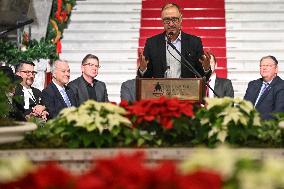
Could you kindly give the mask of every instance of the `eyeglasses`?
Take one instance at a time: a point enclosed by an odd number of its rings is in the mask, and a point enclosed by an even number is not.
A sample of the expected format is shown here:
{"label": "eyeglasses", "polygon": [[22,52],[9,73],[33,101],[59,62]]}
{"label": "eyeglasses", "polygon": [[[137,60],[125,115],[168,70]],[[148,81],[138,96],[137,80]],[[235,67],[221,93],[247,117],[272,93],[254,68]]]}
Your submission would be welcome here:
{"label": "eyeglasses", "polygon": [[19,71],[24,73],[26,74],[30,74],[35,75],[38,73],[35,71],[21,70],[23,71]]}
{"label": "eyeglasses", "polygon": [[89,63],[84,64],[82,65],[85,66],[93,67],[93,66],[97,68],[100,68],[100,65]]}
{"label": "eyeglasses", "polygon": [[277,65],[273,64],[269,64],[271,65],[260,65],[260,68],[271,68]]}
{"label": "eyeglasses", "polygon": [[169,18],[171,17],[165,17],[167,18],[163,18],[163,23],[166,24],[170,24],[170,22],[174,22],[172,23],[177,24],[180,20],[180,18],[178,17],[173,17]]}

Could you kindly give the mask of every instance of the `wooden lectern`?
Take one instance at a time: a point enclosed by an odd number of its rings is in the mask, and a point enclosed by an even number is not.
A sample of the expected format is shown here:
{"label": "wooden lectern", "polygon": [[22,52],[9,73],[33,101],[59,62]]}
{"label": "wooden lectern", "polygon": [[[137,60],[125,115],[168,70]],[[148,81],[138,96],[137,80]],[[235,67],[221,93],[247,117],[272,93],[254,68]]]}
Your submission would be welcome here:
{"label": "wooden lectern", "polygon": [[201,103],[204,96],[204,83],[202,79],[196,78],[138,78],[140,79],[136,79],[136,94],[137,100],[152,98],[158,98],[161,96],[165,96],[170,98],[172,97],[176,97],[181,100],[188,100],[194,103],[196,102],[200,102]]}

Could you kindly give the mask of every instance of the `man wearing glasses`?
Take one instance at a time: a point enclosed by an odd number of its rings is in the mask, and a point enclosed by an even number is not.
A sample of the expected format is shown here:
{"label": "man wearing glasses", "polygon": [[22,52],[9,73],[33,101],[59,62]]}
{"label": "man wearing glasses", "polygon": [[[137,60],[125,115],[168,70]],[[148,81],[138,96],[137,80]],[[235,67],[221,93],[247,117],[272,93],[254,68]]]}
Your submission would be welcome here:
{"label": "man wearing glasses", "polygon": [[105,83],[94,78],[98,75],[98,71],[100,67],[99,62],[99,60],[97,56],[90,54],[88,54],[83,58],[81,66],[82,76],[81,76],[74,80],[69,83],[68,85],[72,90],[79,105],[86,101],[90,99],[100,102],[108,102],[108,95]]}
{"label": "man wearing glasses", "polygon": [[273,119],[273,113],[278,112],[284,112],[284,81],[277,75],[278,71],[278,63],[277,59],[273,56],[269,55],[261,58],[260,63],[260,72],[261,78],[249,82],[244,99],[252,102],[257,110],[260,112],[262,119]]}
{"label": "man wearing glasses", "polygon": [[170,46],[167,43],[169,40],[176,48],[190,63],[199,73],[201,76],[205,76],[209,78],[211,73],[210,68],[210,57],[207,52],[204,55],[201,39],[198,37],[193,35],[187,34],[181,31],[182,17],[179,6],[173,3],[169,3],[162,8],[161,17],[164,28],[164,32],[147,39],[145,44],[144,53],[139,55],[140,63],[139,68],[137,73],[138,77],[153,78],[161,78],[165,77],[172,78],[191,78],[198,77],[191,70],[187,68],[187,63],[182,60],[180,55]]}
{"label": "man wearing glasses", "polygon": [[18,108],[22,111],[23,115],[27,118],[30,116],[34,116],[42,118],[46,121],[48,113],[45,107],[41,102],[42,94],[40,90],[36,88],[32,87],[36,73],[37,73],[34,69],[35,64],[32,62],[25,61],[21,61],[16,67],[16,71],[15,69],[16,74],[22,78],[22,82],[16,87],[15,92],[15,96],[19,96],[15,103]]}

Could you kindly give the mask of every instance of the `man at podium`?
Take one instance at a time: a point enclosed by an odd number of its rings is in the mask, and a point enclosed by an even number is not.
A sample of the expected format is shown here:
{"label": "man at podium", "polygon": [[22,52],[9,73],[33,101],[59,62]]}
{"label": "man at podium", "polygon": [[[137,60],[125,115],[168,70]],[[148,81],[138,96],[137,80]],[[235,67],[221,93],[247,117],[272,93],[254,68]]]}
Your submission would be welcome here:
{"label": "man at podium", "polygon": [[[182,16],[179,5],[173,3],[169,3],[162,7],[161,17],[165,31],[164,32],[149,38],[146,41],[144,52],[139,54],[140,62],[139,68],[137,72],[138,77],[147,78],[193,78],[206,76],[207,80],[209,78],[211,73],[210,66],[210,58],[209,54],[203,52],[203,46],[200,37],[199,37],[185,33],[181,30]],[[196,70],[199,74],[194,73],[194,72],[188,63]],[[183,59],[177,51],[179,51],[188,62]],[[170,41],[172,45],[168,45]],[[172,47],[174,46],[176,50]]]}

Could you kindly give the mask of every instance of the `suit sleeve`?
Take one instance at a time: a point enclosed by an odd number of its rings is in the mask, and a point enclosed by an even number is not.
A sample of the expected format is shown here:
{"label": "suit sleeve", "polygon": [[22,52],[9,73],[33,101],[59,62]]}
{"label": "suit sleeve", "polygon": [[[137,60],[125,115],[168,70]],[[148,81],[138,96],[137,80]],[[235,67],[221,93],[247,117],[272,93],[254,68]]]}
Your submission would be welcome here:
{"label": "suit sleeve", "polygon": [[247,89],[246,90],[245,97],[244,95],[244,100],[250,101],[253,105],[254,104],[253,99],[251,98],[253,98],[251,93],[252,83],[253,82],[249,82],[248,85]]}
{"label": "suit sleeve", "polygon": [[227,79],[226,81],[227,81],[225,92],[225,96],[232,97],[230,98],[234,98],[234,91],[233,86],[231,80]]}
{"label": "suit sleeve", "polygon": [[69,88],[72,94],[72,96],[73,96],[75,101],[75,105],[76,107],[80,106],[79,96],[79,92],[77,91],[79,91],[77,85],[76,84],[71,82],[71,83],[68,84],[68,88]]}
{"label": "suit sleeve", "polygon": [[209,71],[205,72],[203,67],[201,63],[200,64],[199,60],[202,56],[204,53],[202,41],[200,37],[197,37],[198,41],[198,44],[196,48],[197,52],[197,60],[198,70],[201,75],[206,77],[207,82],[208,81],[212,73],[211,68]]}
{"label": "suit sleeve", "polygon": [[137,72],[137,76],[141,78],[151,78],[153,75],[153,68],[151,56],[151,43],[149,39],[147,39],[145,45],[143,55],[145,56],[146,60],[150,61],[149,62],[147,66],[147,69],[146,71],[142,76],[139,70]]}
{"label": "suit sleeve", "polygon": [[120,91],[121,95],[121,100],[125,100],[130,101],[131,97],[130,95],[130,91],[126,84],[126,82],[123,82],[121,86],[121,93]]}
{"label": "suit sleeve", "polygon": [[56,112],[55,103],[54,96],[52,96],[45,90],[43,90],[42,95],[42,102],[44,106],[45,104],[45,108],[46,107],[49,114],[49,118],[54,118],[56,116]]}
{"label": "suit sleeve", "polygon": [[284,112],[284,97],[283,99],[284,95],[284,83],[282,83],[279,87],[279,91],[276,93],[275,98],[275,107],[273,111],[274,112]]}
{"label": "suit sleeve", "polygon": [[104,87],[104,100],[105,102],[109,102],[107,90],[105,83],[103,83]]}

